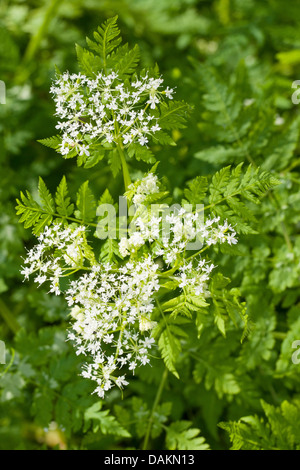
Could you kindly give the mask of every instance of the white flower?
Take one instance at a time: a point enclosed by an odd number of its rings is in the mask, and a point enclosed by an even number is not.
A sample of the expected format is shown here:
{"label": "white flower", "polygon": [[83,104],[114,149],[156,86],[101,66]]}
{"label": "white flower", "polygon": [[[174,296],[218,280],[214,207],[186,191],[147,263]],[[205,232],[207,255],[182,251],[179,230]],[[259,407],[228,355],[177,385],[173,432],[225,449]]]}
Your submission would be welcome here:
{"label": "white flower", "polygon": [[168,86],[165,90],[165,92],[166,96],[170,99],[173,99],[173,96],[172,96],[174,92],[174,89],[170,89]]}
{"label": "white flower", "polygon": [[34,281],[35,282],[39,283],[39,285],[43,284],[47,279],[47,276],[45,275],[40,275],[36,276],[36,277]]}
{"label": "white flower", "polygon": [[[156,132],[160,130],[157,119],[151,111],[155,109],[162,99],[172,99],[173,90],[167,87],[164,92],[160,90],[163,80],[150,78],[146,76],[136,80],[130,84],[121,83],[117,73],[113,72],[107,75],[100,71],[92,80],[81,74],[70,74],[66,71],[63,75],[59,76],[50,88],[56,107],[56,115],[60,120],[56,126],[62,133],[62,141],[59,150],[62,155],[68,155],[75,147],[80,156],[84,155],[89,156],[91,142],[96,139],[104,144],[119,143],[121,138],[125,146],[135,142],[143,146],[148,143],[148,134]],[[150,129],[149,122],[156,121],[152,124]],[[148,97],[147,105],[145,108],[145,101]]]}
{"label": "white flower", "polygon": [[86,145],[81,145],[80,148],[79,154],[80,156],[84,154],[87,156],[90,156],[90,154],[88,150],[88,146]]}
{"label": "white flower", "polygon": [[119,245],[119,249],[121,256],[125,257],[125,256],[129,255],[129,245],[128,240],[124,237],[120,239]]}
{"label": "white flower", "polygon": [[152,321],[148,318],[144,317],[141,317],[139,321],[139,328],[141,332],[152,330],[156,325],[157,323]]}
{"label": "white flower", "polygon": [[116,383],[119,388],[124,388],[122,387],[128,385],[128,381],[125,380],[125,376],[120,376],[116,379]]}

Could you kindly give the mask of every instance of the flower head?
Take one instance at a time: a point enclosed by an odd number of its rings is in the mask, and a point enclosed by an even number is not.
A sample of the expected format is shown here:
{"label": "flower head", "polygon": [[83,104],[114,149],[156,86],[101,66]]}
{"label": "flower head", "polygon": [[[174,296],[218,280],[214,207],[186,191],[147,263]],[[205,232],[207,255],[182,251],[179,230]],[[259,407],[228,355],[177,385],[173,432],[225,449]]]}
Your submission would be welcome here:
{"label": "flower head", "polygon": [[62,139],[59,149],[60,153],[67,156],[74,150],[80,155],[90,156],[91,141],[96,140],[98,144],[122,144],[126,146],[135,143],[146,147],[150,137],[161,129],[155,112],[158,104],[163,100],[172,98],[173,90],[168,87],[164,90],[162,89],[163,79],[144,76],[126,84],[121,81],[117,73],[113,72],[106,74],[100,71],[93,79],[81,74],[70,74],[66,71],[56,79],[50,90],[56,105],[56,116],[60,119],[56,127],[62,132]]}

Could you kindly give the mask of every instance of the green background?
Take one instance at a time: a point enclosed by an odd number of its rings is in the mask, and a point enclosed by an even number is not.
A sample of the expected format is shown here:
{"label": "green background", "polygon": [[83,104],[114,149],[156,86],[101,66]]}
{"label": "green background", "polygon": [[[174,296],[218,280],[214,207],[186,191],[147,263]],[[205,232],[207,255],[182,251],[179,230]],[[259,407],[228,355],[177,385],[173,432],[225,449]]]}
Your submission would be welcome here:
{"label": "green background", "polygon": [[[36,194],[39,175],[53,191],[65,173],[71,193],[88,177],[94,190],[100,195],[107,186],[115,197],[123,192],[122,177],[113,178],[108,168],[100,164],[90,170],[77,169],[72,160],[64,160],[52,150],[36,142],[55,133],[54,107],[49,91],[56,67],[60,70],[78,71],[74,43],[85,46],[85,39],[106,19],[117,14],[123,39],[132,46],[137,43],[140,47],[143,67],[158,65],[166,84],[176,88],[176,99],[188,102],[195,108],[186,128],[173,134],[177,147],[152,148],[160,162],[159,175],[168,177],[175,197],[181,196],[184,183],[198,175],[210,175],[225,165],[254,164],[272,172],[281,181],[272,198],[265,198],[256,210],[258,235],[241,237],[240,256],[223,255],[222,268],[233,280],[233,285],[242,289],[254,326],[249,338],[241,346],[239,334],[232,326],[225,339],[212,327],[201,339],[195,350],[180,359],[180,381],[170,376],[162,401],[155,414],[151,443],[153,449],[173,448],[174,443],[165,428],[184,433],[184,423],[188,421],[194,430],[198,427],[212,449],[229,449],[231,445],[228,434],[218,426],[218,422],[235,422],[246,416],[253,416],[235,446],[248,448],[254,440],[258,448],[297,448],[300,444],[299,414],[300,366],[292,362],[293,341],[300,339],[299,300],[300,255],[299,136],[299,107],[292,102],[292,83],[300,77],[300,1],[296,0],[288,3],[277,0],[118,0],[0,1],[0,79],[6,83],[6,104],[0,104],[0,339],[6,343],[6,364],[0,366],[0,449],[49,449],[53,448],[82,449],[139,449],[145,433],[143,422],[148,420],[163,369],[161,362],[137,373],[122,401],[118,392],[101,405],[90,395],[91,385],[78,377],[80,361],[64,338],[68,320],[64,301],[32,283],[24,283],[19,269],[26,251],[35,242],[30,233],[19,226],[15,211],[15,199],[26,189]],[[254,100],[254,110],[244,115],[239,110],[244,100]],[[137,177],[147,170],[146,163],[130,168]],[[189,445],[183,440],[175,444],[179,449]],[[265,402],[272,406],[272,410],[261,407]]]}

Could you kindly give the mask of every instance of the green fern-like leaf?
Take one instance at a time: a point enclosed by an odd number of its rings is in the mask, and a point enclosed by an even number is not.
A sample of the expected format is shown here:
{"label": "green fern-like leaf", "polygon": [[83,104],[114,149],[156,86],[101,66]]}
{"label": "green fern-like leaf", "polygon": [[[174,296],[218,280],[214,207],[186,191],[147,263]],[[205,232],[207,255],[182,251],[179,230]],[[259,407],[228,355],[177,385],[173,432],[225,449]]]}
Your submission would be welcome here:
{"label": "green fern-like leaf", "polygon": [[118,47],[122,40],[120,36],[120,31],[117,25],[118,16],[109,19],[100,26],[98,28],[94,33],[94,37],[95,41],[91,40],[87,38],[87,42],[88,46],[100,56],[102,60],[104,70],[106,71],[107,68],[109,55]]}
{"label": "green fern-like leaf", "polygon": [[43,231],[45,227],[50,225],[53,220],[74,222],[80,224],[85,223],[88,225],[96,216],[96,204],[91,191],[88,187],[88,182],[83,183],[78,192],[77,199],[77,210],[73,216],[74,205],[71,201],[69,196],[65,177],[63,177],[56,191],[54,199],[41,177],[39,180],[39,201],[36,201],[29,191],[20,193],[20,198],[16,200],[17,204],[16,208],[16,212],[20,217],[19,222],[24,224],[25,229],[32,228],[33,234],[38,235]]}
{"label": "green fern-like leaf", "polygon": [[168,370],[177,378],[179,378],[179,375],[176,369],[176,363],[180,353],[182,349],[181,342],[182,338],[186,338],[187,336],[186,332],[180,326],[188,322],[188,320],[182,317],[172,318],[169,316],[164,315],[163,318],[157,325],[153,331],[153,337],[158,339],[158,346],[165,364]]}
{"label": "green fern-like leaf", "polygon": [[99,401],[86,410],[84,414],[84,432],[91,428],[94,433],[101,431],[101,433],[105,435],[109,434],[126,438],[130,437],[129,433],[126,429],[122,427],[115,417],[111,415],[109,410],[102,410],[102,405]]}
{"label": "green fern-like leaf", "polygon": [[61,143],[61,138],[60,134],[55,136],[43,139],[38,140],[38,142],[47,147],[57,150],[59,146]]}
{"label": "green fern-like leaf", "polygon": [[136,160],[145,162],[151,164],[155,163],[156,159],[155,158],[152,151],[148,148],[144,146],[142,146],[138,144],[131,144],[128,148],[127,152],[129,157],[132,158],[134,157]]}
{"label": "green fern-like leaf", "polygon": [[170,300],[163,303],[162,307],[163,311],[171,312],[171,316],[175,317],[179,314],[183,316],[192,317],[192,312],[194,312],[201,308],[208,306],[208,303],[205,301],[204,296],[197,296],[187,292],[186,293],[173,298]]}
{"label": "green fern-like leaf", "polygon": [[249,224],[256,221],[255,215],[245,202],[248,201],[255,204],[260,204],[261,198],[271,189],[280,182],[272,175],[258,168],[256,169],[249,165],[245,173],[242,172],[243,162],[236,167],[232,169],[231,166],[226,167],[215,173],[209,186],[209,207],[213,213],[224,218],[228,218],[234,226],[237,232],[246,233],[256,233]]}
{"label": "green fern-like leaf", "polygon": [[178,421],[171,423],[167,429],[166,442],[167,448],[170,450],[209,450],[209,446],[206,442],[204,437],[200,436],[200,429],[192,428],[192,423],[188,421]]}
{"label": "green fern-like leaf", "polygon": [[57,189],[55,197],[55,200],[57,208],[57,213],[64,217],[67,217],[72,215],[74,210],[74,204],[71,203],[70,198],[68,195],[68,189],[66,179],[64,175]]}
{"label": "green fern-like leaf", "polygon": [[76,217],[81,220],[85,223],[90,222],[95,219],[96,215],[96,202],[93,194],[89,186],[89,181],[85,181],[80,187],[77,194],[77,199],[76,203],[77,209],[75,212]]}
{"label": "green fern-like leaf", "polygon": [[164,130],[169,130],[178,129],[186,127],[186,120],[191,111],[191,107],[187,103],[178,101],[172,101],[167,103],[165,102],[160,105],[160,114],[158,115],[160,127]]}
{"label": "green fern-like leaf", "polygon": [[19,222],[24,224],[24,228],[32,228],[32,230],[35,235],[39,235],[40,233],[45,227],[50,225],[53,219],[55,211],[54,200],[41,177],[39,180],[39,191],[40,203],[36,202],[30,193],[27,191],[25,196],[21,191],[20,198],[22,199],[17,199],[17,205],[16,207],[17,215],[21,215]]}
{"label": "green fern-like leaf", "polygon": [[95,74],[96,73],[102,68],[103,64],[99,56],[95,55],[90,51],[84,48],[77,44],[76,45],[76,49],[77,59],[81,70],[85,75],[89,77],[94,78]]}
{"label": "green fern-like leaf", "polygon": [[184,189],[184,194],[187,200],[194,205],[203,203],[208,189],[208,178],[204,176],[199,176],[187,183],[187,188]]}
{"label": "green fern-like leaf", "polygon": [[228,433],[232,444],[231,450],[300,450],[300,428],[299,424],[300,410],[299,401],[295,400],[291,403],[287,401],[283,401],[279,407],[275,407],[261,400],[261,404],[266,417],[266,419],[261,418],[256,415],[244,417],[235,422],[233,421],[227,423],[223,422],[218,425]]}
{"label": "green fern-like leaf", "polygon": [[133,74],[136,70],[140,60],[140,50],[137,44],[131,50],[128,45],[129,44],[124,44],[116,49],[110,56],[108,60],[109,68],[113,69],[113,70],[117,71],[120,78],[124,78]]}
{"label": "green fern-like leaf", "polygon": [[39,191],[39,195],[41,202],[42,208],[52,214],[55,210],[55,207],[53,198],[46,185],[42,178],[40,176],[39,181],[39,185],[38,187]]}

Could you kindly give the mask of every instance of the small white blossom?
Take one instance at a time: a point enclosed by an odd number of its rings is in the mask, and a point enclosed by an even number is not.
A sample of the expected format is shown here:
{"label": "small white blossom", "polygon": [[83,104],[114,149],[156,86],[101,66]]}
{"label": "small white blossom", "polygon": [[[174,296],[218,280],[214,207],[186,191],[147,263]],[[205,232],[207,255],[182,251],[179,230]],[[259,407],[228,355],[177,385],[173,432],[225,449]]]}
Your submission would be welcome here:
{"label": "small white blossom", "polygon": [[167,87],[165,91],[161,90],[163,78],[156,79],[145,76],[138,79],[130,84],[121,83],[118,74],[113,72],[107,75],[103,72],[96,73],[93,79],[87,77],[82,74],[70,74],[66,72],[55,80],[50,90],[56,106],[56,115],[60,120],[55,127],[62,132],[62,140],[59,150],[62,155],[68,155],[74,148],[80,156],[90,156],[90,143],[93,138],[104,144],[120,143],[120,138],[125,146],[135,142],[143,146],[147,145],[149,136],[160,130],[156,117],[153,112],[161,101],[165,99],[173,99],[174,90]]}

